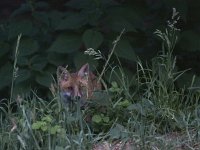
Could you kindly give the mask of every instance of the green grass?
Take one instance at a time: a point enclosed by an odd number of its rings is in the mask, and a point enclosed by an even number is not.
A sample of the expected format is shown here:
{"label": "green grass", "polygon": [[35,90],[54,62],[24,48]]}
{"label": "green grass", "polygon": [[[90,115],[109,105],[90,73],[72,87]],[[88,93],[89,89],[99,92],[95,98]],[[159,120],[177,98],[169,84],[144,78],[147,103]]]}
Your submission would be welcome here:
{"label": "green grass", "polygon": [[[170,26],[163,32],[157,30],[155,33],[162,39],[162,51],[153,59],[151,64],[145,65],[138,59],[137,66],[137,73],[131,80],[127,77],[120,63],[114,67],[106,61],[104,69],[100,76],[101,79],[103,75],[108,69],[115,77],[116,81],[110,81],[105,91],[94,92],[96,99],[92,100],[88,107],[82,110],[78,100],[73,106],[67,107],[63,104],[58,90],[53,86],[51,87],[52,99],[42,99],[33,91],[29,96],[18,95],[15,99],[12,94],[9,103],[0,108],[1,112],[0,117],[0,149],[4,150],[34,150],[36,149],[41,150],[45,149],[52,150],[62,150],[66,149],[75,150],[79,149],[84,150],[92,149],[95,144],[100,144],[106,141],[111,143],[120,140],[124,142],[128,141],[132,142],[132,149],[194,149],[200,146],[200,106],[199,102],[200,94],[198,87],[193,87],[194,78],[189,88],[177,88],[176,81],[186,71],[177,71],[176,64],[176,58],[172,55],[177,39],[177,30],[174,26]],[[15,74],[17,73],[16,59],[13,72],[13,79],[11,93],[14,89]],[[11,113],[11,104],[14,100],[17,104],[17,110]],[[114,42],[113,48],[108,60],[109,60],[118,42]],[[122,34],[117,39],[119,40]]]}

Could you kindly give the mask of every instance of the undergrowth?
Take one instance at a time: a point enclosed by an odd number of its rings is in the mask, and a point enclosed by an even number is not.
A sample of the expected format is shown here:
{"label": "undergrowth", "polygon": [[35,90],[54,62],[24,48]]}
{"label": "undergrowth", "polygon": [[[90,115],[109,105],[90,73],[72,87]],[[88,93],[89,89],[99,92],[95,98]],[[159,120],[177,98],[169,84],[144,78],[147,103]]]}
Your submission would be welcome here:
{"label": "undergrowth", "polygon": [[[5,104],[1,105],[0,126],[0,149],[13,150],[25,149],[30,150],[38,149],[39,150],[46,149],[61,150],[68,149],[72,150],[83,149],[92,149],[94,144],[105,140],[110,141],[121,140],[126,141],[131,140],[134,144],[134,149],[175,149],[180,147],[184,149],[195,149],[195,146],[198,146],[200,123],[200,108],[199,101],[200,93],[198,87],[193,87],[194,77],[190,87],[182,89],[176,86],[176,81],[186,71],[178,71],[176,67],[176,58],[172,54],[178,38],[177,35],[179,31],[175,26],[176,22],[169,22],[168,26],[165,31],[156,30],[155,34],[162,40],[162,49],[158,55],[152,59],[152,64],[144,65],[138,58],[137,67],[137,73],[132,79],[128,79],[120,63],[114,67],[108,63],[115,47],[122,34],[117,39],[113,44],[113,48],[105,64],[104,70],[100,75],[100,79],[106,71],[110,69],[112,75],[116,75],[117,81],[107,81],[109,84],[105,91],[95,92],[97,98],[91,101],[85,109],[81,109],[79,101],[71,107],[67,107],[63,104],[58,90],[52,86],[51,88],[52,96],[52,100],[43,99],[38,96],[33,90],[31,95],[18,95],[15,99],[11,96],[10,103],[14,100],[17,104],[17,109],[14,113],[10,111],[10,104]],[[178,19],[176,10],[173,15],[173,20],[177,21]],[[14,80],[15,76],[13,76],[12,92],[14,87]],[[94,53],[99,58],[103,58],[98,53]],[[16,73],[16,65],[12,74]]]}

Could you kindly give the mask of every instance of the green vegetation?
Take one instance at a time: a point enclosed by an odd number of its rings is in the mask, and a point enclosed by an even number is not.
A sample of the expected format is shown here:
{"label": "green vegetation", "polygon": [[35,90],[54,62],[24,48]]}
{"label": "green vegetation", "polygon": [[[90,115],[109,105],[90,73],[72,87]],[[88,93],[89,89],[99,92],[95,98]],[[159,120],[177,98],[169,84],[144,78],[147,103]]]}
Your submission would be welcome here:
{"label": "green vegetation", "polygon": [[[0,88],[3,92],[2,98],[8,97],[12,79],[12,68],[14,61],[13,49],[18,35],[22,34],[19,50],[17,65],[19,69],[15,84],[16,88],[12,91],[15,98],[19,93],[23,94],[28,93],[33,89],[38,89],[38,94],[46,99],[47,89],[52,82],[52,74],[55,74],[57,66],[62,65],[67,65],[71,68],[77,69],[87,61],[93,70],[102,70],[102,63],[93,59],[89,56],[82,53],[87,49],[92,48],[96,50],[101,49],[102,55],[107,56],[112,45],[113,39],[125,28],[125,33],[120,41],[114,52],[119,57],[122,64],[124,73],[131,77],[135,75],[137,58],[138,55],[141,60],[148,60],[157,54],[159,45],[160,44],[152,33],[157,29],[163,29],[166,21],[170,16],[172,7],[177,8],[181,15],[179,27],[184,29],[180,34],[179,42],[176,46],[176,53],[180,53],[189,51],[192,60],[197,60],[190,65],[191,59],[186,62],[185,57],[180,57],[182,63],[177,67],[184,67],[180,69],[186,69],[185,65],[189,68],[193,67],[199,70],[197,66],[198,58],[193,59],[192,54],[200,49],[199,41],[200,37],[197,33],[199,25],[197,20],[199,19],[198,13],[200,1],[176,0],[160,0],[155,3],[150,0],[83,0],[71,0],[66,2],[62,0],[54,1],[27,0],[11,14],[10,18],[1,20],[0,37],[0,47],[1,51],[0,56]],[[179,84],[180,85],[190,82],[191,75],[186,72]],[[109,74],[103,77],[105,80],[109,80]]]}
{"label": "green vegetation", "polygon": [[[187,87],[181,88],[176,85],[177,81],[186,71],[178,71],[176,65],[176,59],[172,54],[177,41],[179,29],[175,26],[178,19],[177,13],[174,8],[173,13],[174,18],[168,22],[167,28],[162,31],[157,29],[155,33],[162,43],[162,49],[157,56],[152,59],[151,64],[145,65],[137,58],[137,73],[131,78],[128,77],[119,61],[113,68],[109,61],[105,62],[106,69],[102,71],[106,74],[105,70],[110,70],[108,86],[104,91],[94,92],[96,99],[92,100],[85,109],[81,110],[79,100],[74,106],[67,107],[62,103],[58,92],[54,86],[51,87],[51,100],[41,98],[33,91],[28,95],[19,94],[16,98],[11,97],[17,104],[17,109],[15,112],[7,111],[5,106],[10,110],[12,105],[7,104],[0,108],[2,111],[0,118],[0,149],[16,150],[21,149],[25,149],[29,150],[34,149],[46,149],[61,150],[68,149],[72,150],[83,149],[92,149],[93,145],[102,141],[114,141],[119,139],[123,141],[127,141],[131,140],[133,149],[194,149],[200,146],[199,142],[200,116],[200,107],[199,100],[200,96],[199,89],[195,84],[195,75],[192,79],[191,84]],[[114,48],[118,44],[121,34],[113,43]],[[13,77],[13,82],[17,82],[14,75],[17,70],[14,64]],[[97,52],[94,57],[99,58],[101,53]],[[87,31],[84,36],[87,37],[92,31]],[[15,65],[17,60],[20,61],[21,57],[15,57]],[[21,53],[16,46],[16,54]],[[97,32],[98,40],[102,40]],[[13,83],[11,88],[15,88]],[[59,43],[53,44],[59,45]],[[98,59],[100,61],[103,59]]]}

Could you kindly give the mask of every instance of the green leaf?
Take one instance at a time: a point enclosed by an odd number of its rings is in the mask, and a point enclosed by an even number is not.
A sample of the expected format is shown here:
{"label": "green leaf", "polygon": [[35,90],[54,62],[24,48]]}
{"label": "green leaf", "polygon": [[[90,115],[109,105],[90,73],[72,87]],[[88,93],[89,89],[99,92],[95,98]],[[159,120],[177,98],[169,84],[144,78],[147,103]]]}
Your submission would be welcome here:
{"label": "green leaf", "polygon": [[184,31],[181,36],[180,43],[179,43],[181,48],[184,50],[189,51],[198,51],[196,50],[200,51],[200,35],[197,33],[191,30],[187,30],[189,31]]}
{"label": "green leaf", "polygon": [[4,56],[5,54],[9,52],[10,48],[8,43],[1,41],[0,44],[0,57]]}
{"label": "green leaf", "polygon": [[107,15],[108,13],[107,17],[104,22],[105,22],[106,27],[107,27],[114,31],[119,32],[121,32],[125,27],[126,32],[137,32],[136,28],[144,29],[143,28],[143,19],[142,19],[144,15],[142,14],[146,11],[140,7],[140,9],[139,9],[135,6],[123,6],[119,5],[118,7],[111,7],[111,8],[106,10]]}
{"label": "green leaf", "polygon": [[20,14],[26,13],[31,11],[31,7],[30,4],[26,3],[22,3],[20,7],[14,10],[12,14],[11,13],[11,17],[16,17],[18,15],[22,15]]}
{"label": "green leaf", "polygon": [[37,41],[34,40],[29,38],[22,38],[20,42],[18,52],[19,50],[19,56],[27,56],[33,54],[38,51],[39,46],[37,42]]}
{"label": "green leaf", "polygon": [[43,116],[42,121],[47,121],[45,122],[51,123],[52,121],[52,117],[49,115],[48,115],[44,117]]}
{"label": "green leaf", "polygon": [[73,29],[77,29],[81,27],[86,24],[86,21],[85,16],[80,13],[68,13],[66,17],[61,20],[56,28],[58,30]]}
{"label": "green leaf", "polygon": [[26,56],[21,56],[19,55],[17,60],[17,64],[20,66],[29,66],[29,58]]}
{"label": "green leaf", "polygon": [[41,130],[43,131],[47,131],[48,129],[49,128],[45,125],[46,126],[41,126]]}
{"label": "green leaf", "polygon": [[48,87],[50,87],[51,83],[53,83],[53,81],[52,77],[50,73],[44,72],[45,73],[40,73],[36,75],[36,79],[37,83],[39,83],[41,85]]}
{"label": "green leaf", "polygon": [[118,86],[117,82],[113,81],[112,83],[111,81],[111,84],[113,88],[118,88]]}
{"label": "green leaf", "polygon": [[48,53],[47,60],[48,58],[48,62],[57,66],[64,63],[64,61],[65,63],[67,59],[68,61],[68,56],[63,54],[52,52],[50,53]]}
{"label": "green leaf", "polygon": [[32,129],[35,130],[40,129],[42,125],[41,122],[42,121],[37,121],[37,122],[32,124]]}
{"label": "green leaf", "polygon": [[16,82],[17,84],[24,81],[28,80],[31,76],[31,74],[30,70],[24,69],[19,69],[18,73],[17,74]]}
{"label": "green leaf", "polygon": [[35,19],[40,22],[45,24],[47,26],[51,25],[50,24],[49,18],[48,17],[47,12],[44,12],[40,11],[42,12],[38,11],[34,11],[32,14]]}
{"label": "green leaf", "polygon": [[104,117],[102,118],[105,123],[108,123],[110,121],[109,117],[105,116],[107,117]]}
{"label": "green leaf", "polygon": [[102,117],[99,115],[95,115],[92,117],[92,121],[96,123],[100,123],[102,121]]}
{"label": "green leaf", "polygon": [[81,37],[76,35],[59,35],[50,47],[49,50],[49,51],[53,52],[62,53],[70,53],[76,51],[80,48],[81,44]]}
{"label": "green leaf", "polygon": [[127,32],[128,31],[136,32],[136,30],[134,26],[132,24],[122,17],[112,17],[111,19],[111,16],[108,20],[108,22],[106,21],[108,23],[106,23],[111,30],[118,32],[122,31],[124,28]]}
{"label": "green leaf", "polygon": [[124,100],[118,103],[118,105],[123,107],[127,107],[131,105],[131,102],[130,101],[126,99],[127,100]]}
{"label": "green leaf", "polygon": [[90,65],[90,69],[91,71],[95,69],[95,65],[96,67],[97,65],[98,64],[96,60],[95,60],[90,56],[82,54],[84,53],[79,52],[75,54],[74,57],[74,63],[76,68],[79,68],[83,65],[87,63],[91,64]]}
{"label": "green leaf", "polygon": [[103,40],[103,36],[100,32],[93,30],[88,29],[90,30],[86,30],[84,33],[82,39],[83,37],[84,44],[85,44],[87,48],[91,48],[96,49],[102,44]]}
{"label": "green leaf", "polygon": [[48,15],[49,17],[50,24],[54,30],[56,28],[62,19],[62,18],[64,14],[64,13],[57,11],[50,11]]}
{"label": "green leaf", "polygon": [[8,32],[9,38],[13,38],[19,36],[17,35],[22,34],[24,36],[31,36],[37,32],[36,28],[34,28],[31,21],[27,20],[21,20],[23,21],[12,22],[10,23],[9,28],[9,34]]}
{"label": "green leaf", "polygon": [[0,68],[0,89],[1,89],[11,84],[11,82],[12,76],[11,78],[12,74],[12,70],[13,66],[9,63],[8,63],[4,65]]}
{"label": "green leaf", "polygon": [[124,40],[120,40],[122,41],[119,41],[115,50],[116,51],[114,51],[117,56],[131,61],[136,61],[136,55],[134,51],[134,50],[129,42],[130,41]]}
{"label": "green leaf", "polygon": [[31,68],[37,71],[42,71],[47,64],[47,58],[43,56],[37,55],[36,55],[32,57],[30,61],[31,63]]}
{"label": "green leaf", "polygon": [[121,94],[119,93],[123,90],[122,89],[118,87],[118,85],[116,81],[112,81],[111,84],[112,85],[110,89],[109,87],[109,91],[111,92],[115,92]]}
{"label": "green leaf", "polygon": [[61,129],[62,128],[58,125],[54,125],[56,126],[50,128],[50,132],[51,134],[55,134],[59,132]]}
{"label": "green leaf", "polygon": [[67,7],[70,7],[74,9],[82,9],[86,10],[84,9],[89,9],[91,10],[92,8],[97,9],[98,6],[104,7],[105,8],[109,6],[112,6],[118,4],[116,1],[112,0],[107,0],[93,1],[93,2],[86,0],[87,1],[79,0],[72,0],[68,2],[65,4]]}
{"label": "green leaf", "polygon": [[90,3],[92,2],[85,0],[87,1],[77,0],[72,0],[68,2],[65,4],[67,7],[70,7],[74,9],[84,9],[89,7],[94,3]]}

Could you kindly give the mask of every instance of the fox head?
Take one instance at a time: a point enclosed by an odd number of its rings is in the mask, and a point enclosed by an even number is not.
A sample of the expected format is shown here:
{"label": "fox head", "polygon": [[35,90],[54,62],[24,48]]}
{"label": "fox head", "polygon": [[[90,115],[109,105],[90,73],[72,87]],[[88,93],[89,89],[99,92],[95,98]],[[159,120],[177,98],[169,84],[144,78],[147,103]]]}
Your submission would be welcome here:
{"label": "fox head", "polygon": [[62,67],[58,67],[58,82],[60,89],[61,95],[65,102],[69,102],[74,98],[82,99],[80,100],[82,101],[92,97],[92,93],[95,89],[99,89],[97,82],[96,77],[93,73],[89,71],[89,66],[88,64],[84,64],[77,72],[73,73],[70,73],[67,69]]}

